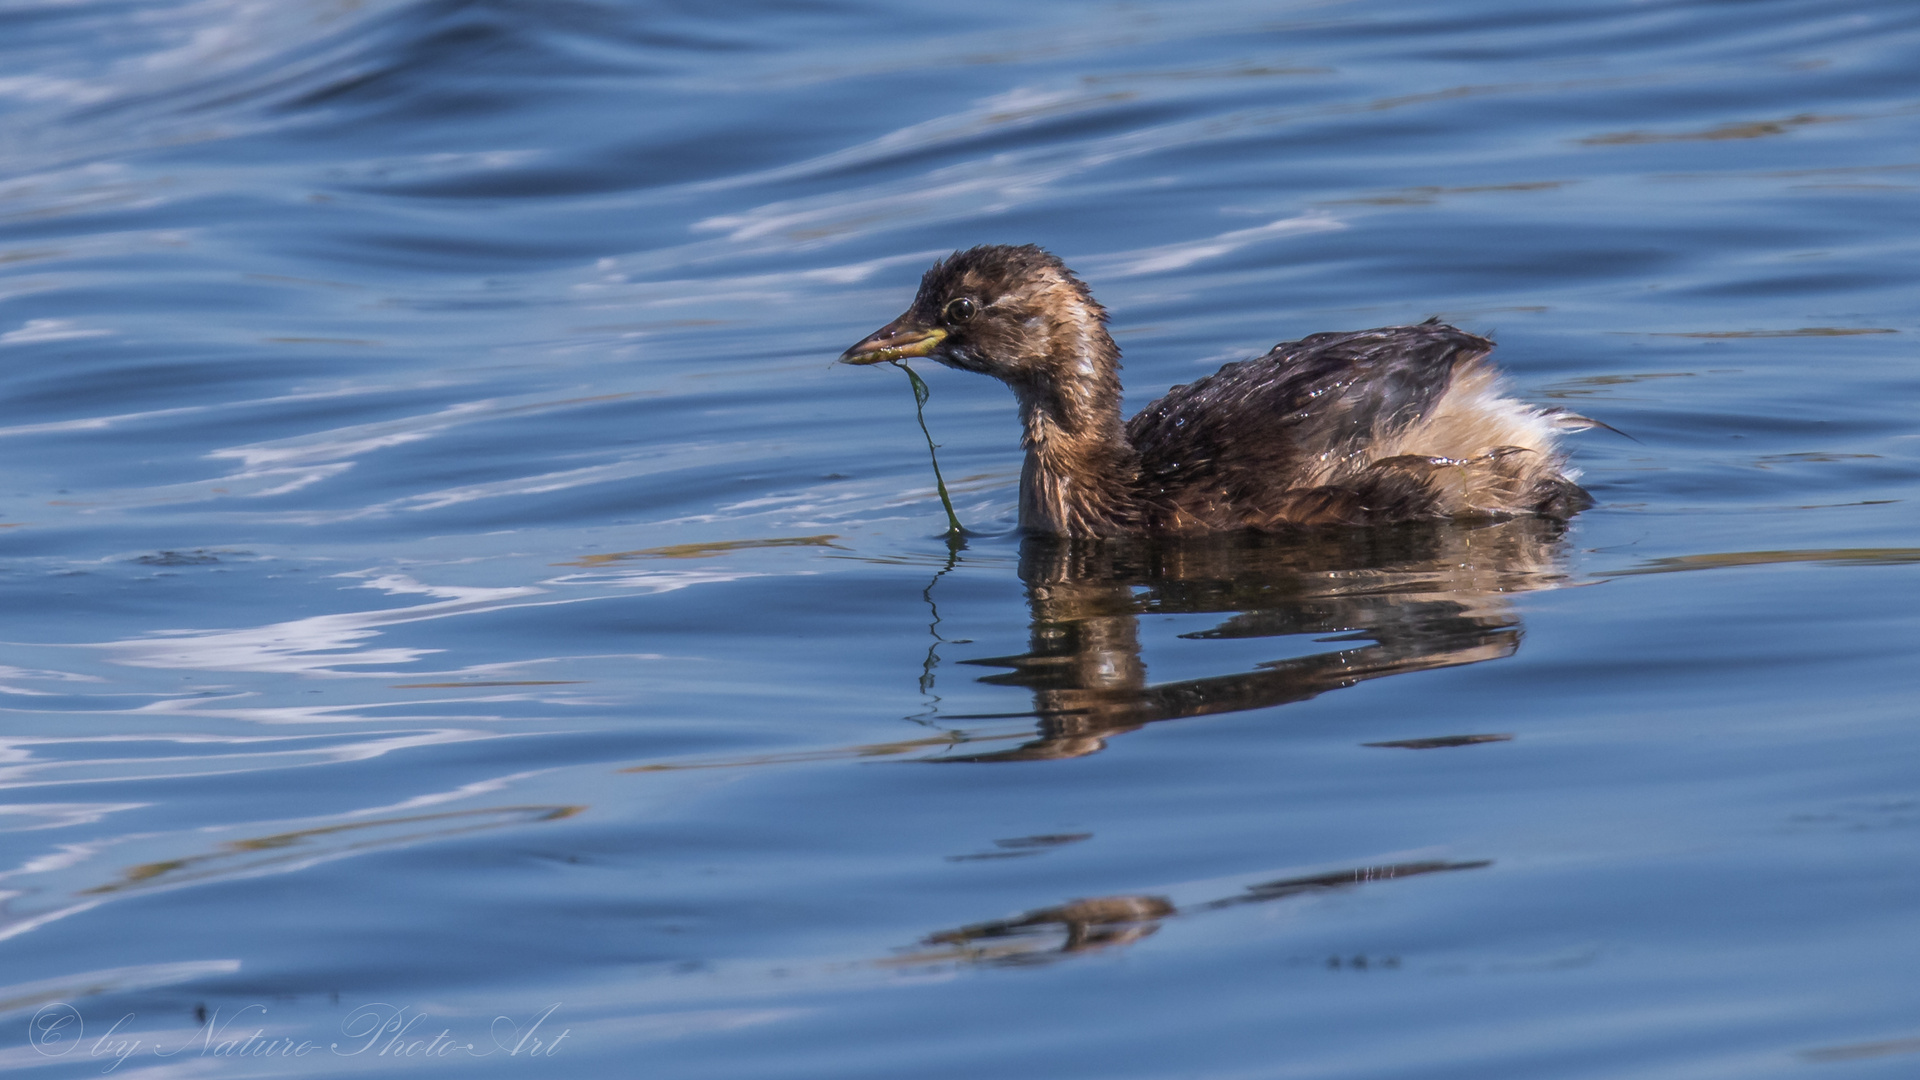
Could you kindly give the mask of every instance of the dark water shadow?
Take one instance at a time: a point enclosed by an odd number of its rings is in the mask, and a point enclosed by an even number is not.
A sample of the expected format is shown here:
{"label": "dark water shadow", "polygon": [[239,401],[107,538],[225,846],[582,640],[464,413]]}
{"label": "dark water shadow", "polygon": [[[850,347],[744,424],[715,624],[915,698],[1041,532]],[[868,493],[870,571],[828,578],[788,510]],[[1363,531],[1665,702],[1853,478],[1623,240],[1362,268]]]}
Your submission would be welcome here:
{"label": "dark water shadow", "polygon": [[[1031,713],[940,715],[943,722],[1034,716],[1040,720],[1038,737],[1010,749],[932,757],[939,762],[1009,762],[1074,758],[1098,752],[1111,737],[1162,721],[1286,705],[1384,676],[1500,659],[1517,651],[1522,631],[1510,600],[1514,594],[1564,584],[1564,524],[1532,518],[1472,524],[1444,523],[1288,537],[1234,536],[1190,540],[1073,542],[1030,538],[1022,546],[1020,570],[1030,608],[1030,649],[1020,655],[961,661],[965,664],[1007,669],[980,681],[1031,690]],[[1160,614],[1218,614],[1224,617],[1209,629],[1179,635],[1191,641],[1306,636],[1347,647],[1263,663],[1248,671],[1154,684],[1142,656],[1142,618]],[[1488,735],[1431,739],[1434,747],[1494,740]]]}

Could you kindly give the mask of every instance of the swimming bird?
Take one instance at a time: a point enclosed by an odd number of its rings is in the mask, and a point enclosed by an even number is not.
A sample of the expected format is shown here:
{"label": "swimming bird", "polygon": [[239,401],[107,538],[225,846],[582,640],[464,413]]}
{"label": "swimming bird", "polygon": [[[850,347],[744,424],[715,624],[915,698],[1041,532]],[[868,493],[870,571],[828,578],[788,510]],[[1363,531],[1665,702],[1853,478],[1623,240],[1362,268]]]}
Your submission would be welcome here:
{"label": "swimming bird", "polygon": [[840,362],[857,366],[917,357],[999,379],[1014,390],[1027,454],[1020,481],[1019,524],[1029,533],[1073,538],[1207,533],[1527,514],[1565,518],[1592,504],[1558,446],[1559,432],[1602,425],[1559,409],[1537,407],[1505,395],[1489,356],[1493,342],[1439,322],[1310,335],[1172,390],[1122,423],[1119,350],[1107,330],[1107,312],[1062,260],[1037,246],[988,245],[954,253],[927,270],[908,311],[843,353]]}

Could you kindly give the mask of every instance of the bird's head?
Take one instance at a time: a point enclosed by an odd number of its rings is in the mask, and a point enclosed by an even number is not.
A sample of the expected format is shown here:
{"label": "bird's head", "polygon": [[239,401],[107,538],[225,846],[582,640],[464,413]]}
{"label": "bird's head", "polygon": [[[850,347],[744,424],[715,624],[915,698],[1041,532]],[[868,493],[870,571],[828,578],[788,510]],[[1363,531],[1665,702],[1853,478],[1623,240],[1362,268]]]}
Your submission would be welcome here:
{"label": "bird's head", "polygon": [[1052,382],[1068,372],[1057,371],[1062,362],[1087,367],[1080,375],[1092,376],[1097,359],[1111,369],[1113,349],[1103,327],[1106,315],[1085,286],[1058,258],[1038,247],[990,245],[957,252],[926,271],[914,301],[905,313],[846,351],[839,361],[858,366],[922,356],[957,369],[987,374],[1016,386]]}

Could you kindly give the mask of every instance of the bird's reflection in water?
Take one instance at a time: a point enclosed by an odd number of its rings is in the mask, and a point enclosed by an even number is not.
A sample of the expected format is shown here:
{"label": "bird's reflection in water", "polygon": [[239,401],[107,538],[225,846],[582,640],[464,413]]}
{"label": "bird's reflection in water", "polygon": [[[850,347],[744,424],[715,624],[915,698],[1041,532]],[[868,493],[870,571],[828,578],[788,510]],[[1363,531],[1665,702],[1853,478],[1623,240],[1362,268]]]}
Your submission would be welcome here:
{"label": "bird's reflection in water", "polygon": [[[1079,757],[1102,750],[1106,739],[1157,721],[1254,709],[1299,701],[1382,676],[1478,662],[1512,655],[1522,636],[1509,596],[1562,583],[1563,524],[1532,517],[1471,524],[1441,523],[1284,537],[1241,535],[1184,540],[1064,541],[1030,538],[1023,544],[1020,571],[1031,608],[1030,649],[1016,656],[962,662],[1009,669],[982,682],[1030,688],[1040,736],[1009,750],[933,758],[943,762],[1031,761]],[[1192,640],[1311,635],[1350,647],[1260,664],[1253,671],[1153,684],[1141,655],[1140,618],[1144,614],[1225,614],[1212,629],[1181,635]],[[992,717],[946,715],[947,722]]]}
{"label": "bird's reflection in water", "polygon": [[1176,908],[1169,898],[1151,895],[1122,895],[1076,900],[1006,919],[980,923],[928,935],[919,946],[887,961],[890,966],[955,963],[1036,964],[1136,942],[1157,932],[1167,918],[1348,888],[1366,883],[1428,874],[1485,868],[1490,861],[1455,862],[1432,860],[1365,867],[1260,883],[1228,896]]}
{"label": "bird's reflection in water", "polygon": [[[1502,658],[1517,650],[1522,632],[1510,596],[1563,583],[1564,524],[1523,517],[1498,522],[1433,524],[1285,537],[1244,535],[1175,541],[1070,542],[1030,539],[1023,545],[1020,571],[1031,609],[1030,648],[1019,656],[965,661],[1008,670],[982,681],[1030,689],[1040,735],[1012,749],[923,759],[946,762],[1036,761],[1084,756],[1102,750],[1107,739],[1157,721],[1261,708],[1300,701],[1373,678]],[[1167,920],[1236,906],[1323,893],[1394,879],[1483,868],[1488,861],[1431,860],[1377,864],[1261,882],[1225,896],[1177,905],[1170,897],[1144,893],[1085,898],[929,935],[886,965],[1035,964],[1132,944],[1157,932]],[[1221,615],[1212,628],[1182,635],[1190,639],[1261,638],[1304,635],[1335,646],[1327,651],[1260,664],[1250,671],[1154,684],[1142,656],[1141,617],[1168,614]],[[1426,749],[1504,740],[1504,735],[1450,734],[1371,745]],[[1329,967],[1368,967],[1370,959],[1329,958]],[[1398,958],[1384,957],[1377,966],[1395,968]]]}

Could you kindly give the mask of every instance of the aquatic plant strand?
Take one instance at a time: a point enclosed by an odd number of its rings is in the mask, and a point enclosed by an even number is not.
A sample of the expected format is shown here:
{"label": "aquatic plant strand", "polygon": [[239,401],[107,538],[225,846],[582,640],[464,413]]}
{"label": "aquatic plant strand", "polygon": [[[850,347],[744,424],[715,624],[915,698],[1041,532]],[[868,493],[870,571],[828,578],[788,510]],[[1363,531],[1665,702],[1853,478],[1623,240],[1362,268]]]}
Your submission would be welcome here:
{"label": "aquatic plant strand", "polygon": [[937,460],[937,448],[932,439],[924,417],[924,408],[930,396],[930,390],[920,376],[909,367],[897,360],[887,361],[904,372],[910,381],[916,404],[916,415],[929,447],[938,493],[949,523],[947,537],[951,540],[964,536],[964,530],[955,512]]}

